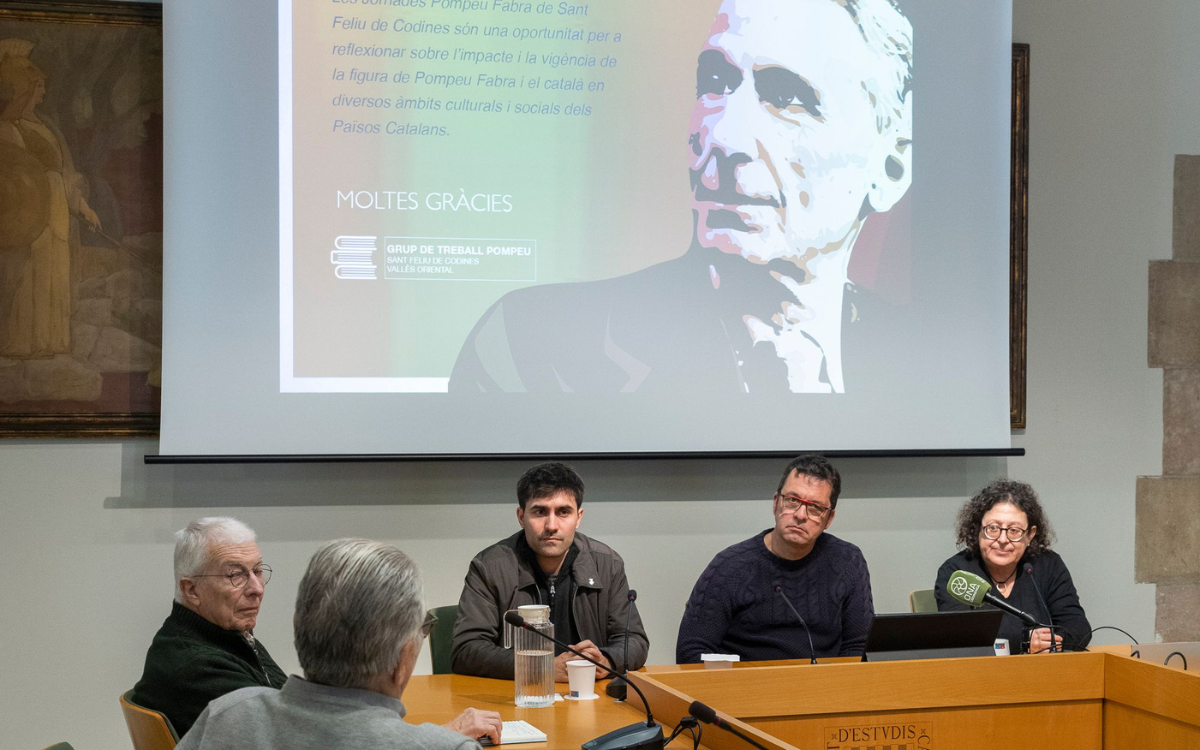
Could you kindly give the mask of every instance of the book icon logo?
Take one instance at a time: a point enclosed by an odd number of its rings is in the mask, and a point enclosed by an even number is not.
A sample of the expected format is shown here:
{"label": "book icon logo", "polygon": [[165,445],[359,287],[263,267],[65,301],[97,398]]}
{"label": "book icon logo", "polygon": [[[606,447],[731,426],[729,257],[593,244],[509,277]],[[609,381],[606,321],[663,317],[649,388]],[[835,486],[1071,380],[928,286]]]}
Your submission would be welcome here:
{"label": "book icon logo", "polygon": [[334,273],[337,278],[349,280],[364,280],[377,278],[374,254],[377,248],[377,236],[338,236],[334,243],[335,248],[331,253],[331,262],[334,267]]}

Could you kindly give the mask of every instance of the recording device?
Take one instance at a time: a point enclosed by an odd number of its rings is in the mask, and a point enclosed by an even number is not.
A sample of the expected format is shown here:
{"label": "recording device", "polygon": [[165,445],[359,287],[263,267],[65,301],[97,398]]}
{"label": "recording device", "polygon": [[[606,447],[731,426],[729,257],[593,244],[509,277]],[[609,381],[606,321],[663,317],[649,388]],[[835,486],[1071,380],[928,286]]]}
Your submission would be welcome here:
{"label": "recording device", "polygon": [[[663,750],[665,742],[662,726],[654,720],[649,704],[641,690],[633,683],[626,680],[626,684],[633,688],[641,699],[646,709],[647,718],[645,722],[639,722],[607,733],[587,742],[582,745],[583,750]],[[530,627],[522,617],[513,610],[505,614],[504,621],[514,627],[530,631],[598,667],[614,677],[625,677],[625,673],[619,673],[588,657],[568,644]]]}
{"label": "recording device", "polygon": [[805,621],[790,601],[784,592],[780,583],[774,584],[774,591],[780,596],[802,626],[808,639],[810,650],[810,664],[817,664],[811,633]]}
{"label": "recording device", "polygon": [[[637,595],[636,590],[630,589],[627,595],[629,606],[627,610],[624,644],[625,643],[622,673],[628,673],[628,648],[631,618]],[[608,696],[620,701],[626,700],[627,694],[627,684],[624,678],[616,677],[606,686],[605,691]]]}
{"label": "recording device", "polygon": [[1025,624],[1035,627],[1048,627],[1029,614],[1013,606],[991,592],[992,585],[979,576],[970,572],[959,570],[952,575],[947,583],[946,590],[955,600],[972,607],[979,607],[986,603],[1021,619]]}
{"label": "recording device", "polygon": [[1046,601],[1041,592],[1033,573],[1033,565],[1027,562],[1023,568],[1024,572],[1032,582],[1039,601],[1046,615],[1051,632],[1050,643],[1048,650],[1051,654],[1058,650],[1055,642],[1054,631],[1054,627],[1050,611]]}
{"label": "recording device", "polygon": [[731,733],[759,750],[770,750],[763,745],[740,731],[718,716],[714,709],[698,701],[693,701],[689,706],[689,714],[700,721],[706,723],[711,724]]}

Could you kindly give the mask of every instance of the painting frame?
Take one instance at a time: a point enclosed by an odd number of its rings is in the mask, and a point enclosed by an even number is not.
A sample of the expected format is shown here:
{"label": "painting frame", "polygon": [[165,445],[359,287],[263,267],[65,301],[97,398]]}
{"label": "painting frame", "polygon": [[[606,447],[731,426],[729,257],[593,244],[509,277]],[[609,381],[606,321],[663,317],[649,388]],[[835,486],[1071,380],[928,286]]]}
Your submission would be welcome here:
{"label": "painting frame", "polygon": [[1028,209],[1029,123],[1030,45],[1026,43],[1013,43],[1012,48],[1012,98],[1010,212],[1010,428],[1023,430],[1026,426],[1027,312],[1028,261]]}
{"label": "painting frame", "polygon": [[[154,437],[158,435],[160,424],[160,409],[132,411],[75,411],[59,413],[36,412],[24,413],[16,412],[0,413],[0,438],[111,438]],[[0,7],[0,22],[26,22],[52,24],[85,25],[101,27],[146,27],[156,31],[161,44],[162,26],[162,4],[108,0],[10,0]],[[160,213],[162,197],[160,189],[157,194]],[[162,93],[160,89],[157,96],[161,106]],[[157,297],[161,305],[161,289]],[[157,261],[161,270],[161,255]],[[161,369],[161,354],[157,365]]]}

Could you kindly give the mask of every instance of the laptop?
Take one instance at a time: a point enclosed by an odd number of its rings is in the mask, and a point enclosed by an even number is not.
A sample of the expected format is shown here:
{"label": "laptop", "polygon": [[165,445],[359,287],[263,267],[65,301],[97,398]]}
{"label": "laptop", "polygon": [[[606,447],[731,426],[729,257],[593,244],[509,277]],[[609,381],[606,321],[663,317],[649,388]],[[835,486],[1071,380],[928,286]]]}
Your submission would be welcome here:
{"label": "laptop", "polygon": [[974,610],[930,613],[876,614],[867,640],[865,661],[881,661],[995,655],[994,644],[1004,613],[991,607]]}

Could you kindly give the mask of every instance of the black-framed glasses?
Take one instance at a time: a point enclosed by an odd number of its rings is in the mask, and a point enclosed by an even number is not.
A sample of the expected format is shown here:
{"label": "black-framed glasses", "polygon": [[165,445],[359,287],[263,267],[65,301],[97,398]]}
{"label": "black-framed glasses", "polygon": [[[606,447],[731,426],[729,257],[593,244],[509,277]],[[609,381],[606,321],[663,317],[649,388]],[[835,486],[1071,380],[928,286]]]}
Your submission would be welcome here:
{"label": "black-framed glasses", "polygon": [[189,576],[189,578],[212,577],[220,577],[228,579],[233,588],[242,588],[248,583],[250,575],[254,575],[265,586],[271,578],[272,570],[269,565],[259,565],[250,570],[240,566],[228,572],[220,574],[204,574]]}
{"label": "black-framed glasses", "polygon": [[779,501],[784,511],[795,514],[803,507],[807,516],[819,521],[824,519],[833,508],[812,502],[795,496],[776,493],[775,499]]}
{"label": "black-framed glasses", "polygon": [[438,621],[437,616],[431,611],[427,611],[426,615],[421,627],[421,631],[423,638],[428,638],[432,630]]}
{"label": "black-framed glasses", "polygon": [[994,524],[990,524],[982,527],[982,532],[984,537],[993,541],[998,540],[1003,532],[1011,542],[1019,542],[1024,538],[1028,530],[1024,528],[1016,526],[1010,527],[1004,527]]}

